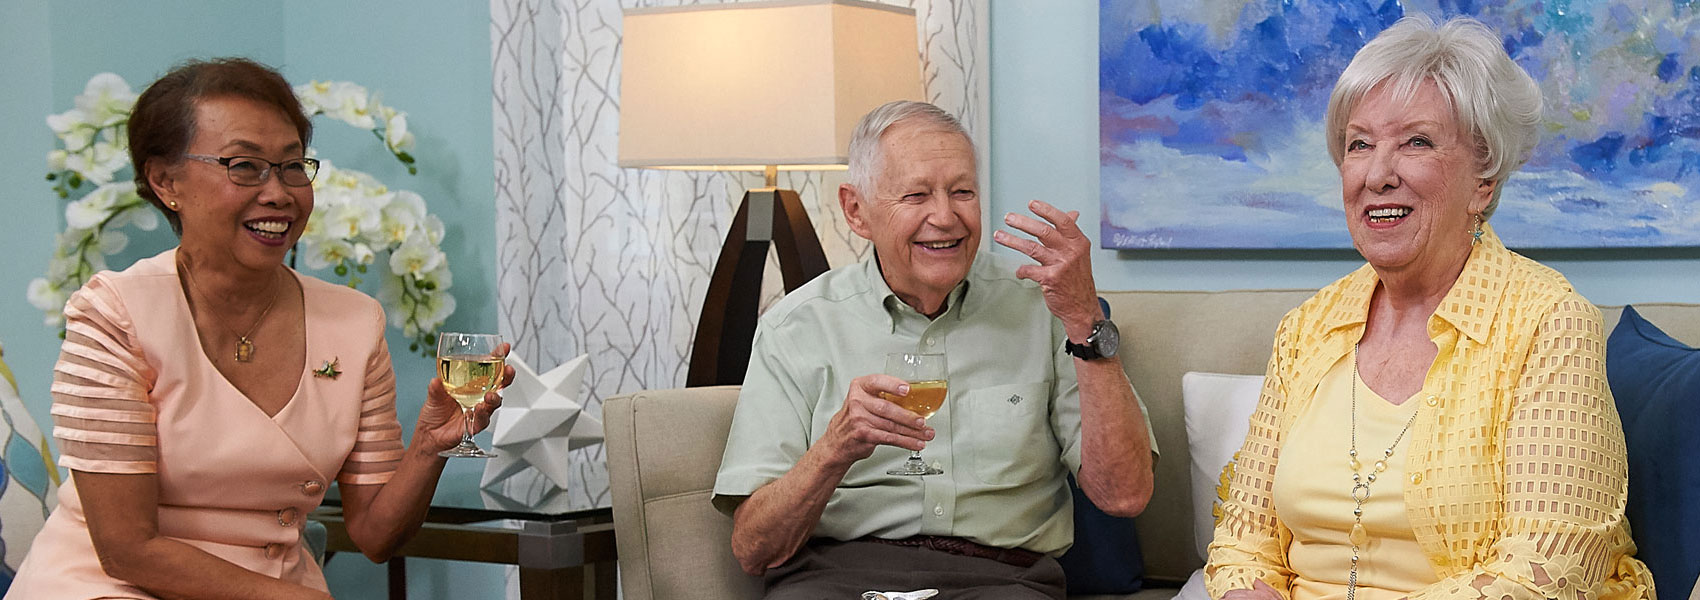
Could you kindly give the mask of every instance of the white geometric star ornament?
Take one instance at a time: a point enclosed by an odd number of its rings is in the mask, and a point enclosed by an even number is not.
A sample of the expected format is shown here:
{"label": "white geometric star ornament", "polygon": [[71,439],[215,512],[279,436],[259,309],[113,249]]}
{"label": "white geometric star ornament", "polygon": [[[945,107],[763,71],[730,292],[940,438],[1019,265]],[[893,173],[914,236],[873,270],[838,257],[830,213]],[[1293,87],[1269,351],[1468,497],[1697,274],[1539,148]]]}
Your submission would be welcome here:
{"label": "white geometric star ornament", "polygon": [[570,470],[569,451],[602,441],[603,431],[601,422],[583,412],[583,406],[577,401],[588,364],[588,355],[581,355],[541,375],[536,373],[518,357],[510,356],[506,362],[517,371],[513,383],[502,392],[503,404],[493,415],[490,427],[497,456],[486,464],[479,487],[491,488],[529,467],[534,468],[559,490],[567,490]]}

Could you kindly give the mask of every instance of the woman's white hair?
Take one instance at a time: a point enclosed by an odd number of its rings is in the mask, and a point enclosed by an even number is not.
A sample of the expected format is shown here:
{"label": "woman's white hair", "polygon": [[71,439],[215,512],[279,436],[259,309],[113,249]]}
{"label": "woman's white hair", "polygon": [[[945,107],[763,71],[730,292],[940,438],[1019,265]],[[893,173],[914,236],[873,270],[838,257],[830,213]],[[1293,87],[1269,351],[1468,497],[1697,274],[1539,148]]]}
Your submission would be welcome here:
{"label": "woman's white hair", "polygon": [[1483,23],[1468,17],[1457,17],[1437,25],[1429,16],[1419,14],[1402,18],[1359,50],[1339,78],[1330,97],[1325,124],[1329,153],[1337,166],[1342,162],[1347,122],[1353,110],[1372,89],[1387,82],[1394,97],[1409,100],[1421,84],[1432,79],[1447,100],[1461,129],[1475,140],[1477,157],[1481,165],[1478,176],[1495,182],[1493,198],[1480,216],[1486,221],[1497,208],[1504,181],[1527,161],[1538,139],[1538,126],[1542,117],[1542,97],[1535,81],[1507,55],[1498,36]]}
{"label": "woman's white hair", "polygon": [[887,103],[871,111],[861,119],[853,132],[848,149],[849,156],[848,175],[849,182],[864,196],[870,196],[874,193],[873,182],[878,171],[883,168],[880,139],[889,128],[902,121],[914,119],[924,124],[938,127],[961,134],[968,142],[972,152],[974,142],[957,118],[933,104],[914,101],[900,100]]}

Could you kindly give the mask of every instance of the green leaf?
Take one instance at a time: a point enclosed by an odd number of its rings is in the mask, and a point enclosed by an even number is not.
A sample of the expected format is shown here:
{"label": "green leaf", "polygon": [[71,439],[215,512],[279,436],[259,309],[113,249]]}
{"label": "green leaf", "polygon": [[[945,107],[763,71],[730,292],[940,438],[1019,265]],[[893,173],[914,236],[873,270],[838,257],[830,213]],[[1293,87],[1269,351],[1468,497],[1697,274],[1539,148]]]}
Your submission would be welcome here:
{"label": "green leaf", "polygon": [[419,343],[415,342],[409,345],[410,351],[418,352],[420,349]]}
{"label": "green leaf", "polygon": [[49,173],[44,177],[48,181],[55,181],[58,177],[57,173]]}
{"label": "green leaf", "polygon": [[348,286],[351,288],[357,287],[362,281],[362,279],[358,277],[352,277],[349,279]]}
{"label": "green leaf", "polygon": [[357,271],[358,272],[363,274],[367,272],[367,266],[364,264],[359,264],[355,266]]}
{"label": "green leaf", "polygon": [[423,284],[423,289],[429,291],[437,289],[437,284],[433,281],[424,281]]}
{"label": "green leaf", "polygon": [[339,276],[348,276],[348,267],[344,264],[339,264],[335,267],[334,272]]}
{"label": "green leaf", "polygon": [[77,188],[81,187],[83,180],[79,173],[72,172],[69,177],[68,183],[71,188]]}
{"label": "green leaf", "polygon": [[416,162],[416,159],[409,153],[405,151],[401,151],[396,153],[397,158],[402,162],[408,164],[412,164]]}

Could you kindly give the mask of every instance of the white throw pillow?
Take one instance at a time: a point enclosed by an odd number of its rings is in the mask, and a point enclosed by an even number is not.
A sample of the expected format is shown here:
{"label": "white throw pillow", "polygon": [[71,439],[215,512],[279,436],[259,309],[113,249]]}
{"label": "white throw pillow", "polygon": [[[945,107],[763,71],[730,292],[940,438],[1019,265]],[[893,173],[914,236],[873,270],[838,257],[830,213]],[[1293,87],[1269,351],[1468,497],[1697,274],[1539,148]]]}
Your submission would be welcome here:
{"label": "white throw pillow", "polygon": [[1181,591],[1175,594],[1174,600],[1210,600],[1210,592],[1204,591],[1204,569],[1199,569],[1192,572],[1192,576],[1186,579],[1186,585],[1181,586]]}
{"label": "white throw pillow", "polygon": [[1207,547],[1213,536],[1215,519],[1213,508],[1220,500],[1225,484],[1222,477],[1224,468],[1243,445],[1263,384],[1264,376],[1188,372],[1183,375],[1182,386],[1185,421],[1191,465],[1191,490],[1196,550],[1200,559],[1207,559]]}

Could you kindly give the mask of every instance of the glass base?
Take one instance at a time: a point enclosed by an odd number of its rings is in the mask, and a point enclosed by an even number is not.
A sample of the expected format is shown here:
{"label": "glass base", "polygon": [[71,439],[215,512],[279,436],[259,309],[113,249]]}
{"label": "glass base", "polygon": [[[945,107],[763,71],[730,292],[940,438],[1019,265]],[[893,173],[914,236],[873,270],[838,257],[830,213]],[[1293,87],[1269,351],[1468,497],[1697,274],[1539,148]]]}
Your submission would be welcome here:
{"label": "glass base", "polygon": [[888,475],[911,476],[917,476],[936,475],[943,474],[942,469],[935,468],[928,465],[918,456],[912,456],[900,467],[887,471]]}
{"label": "glass base", "polygon": [[462,443],[448,450],[439,452],[439,456],[453,458],[457,457],[466,458],[493,458],[498,456],[497,454],[483,450],[476,445],[468,441],[463,441]]}

